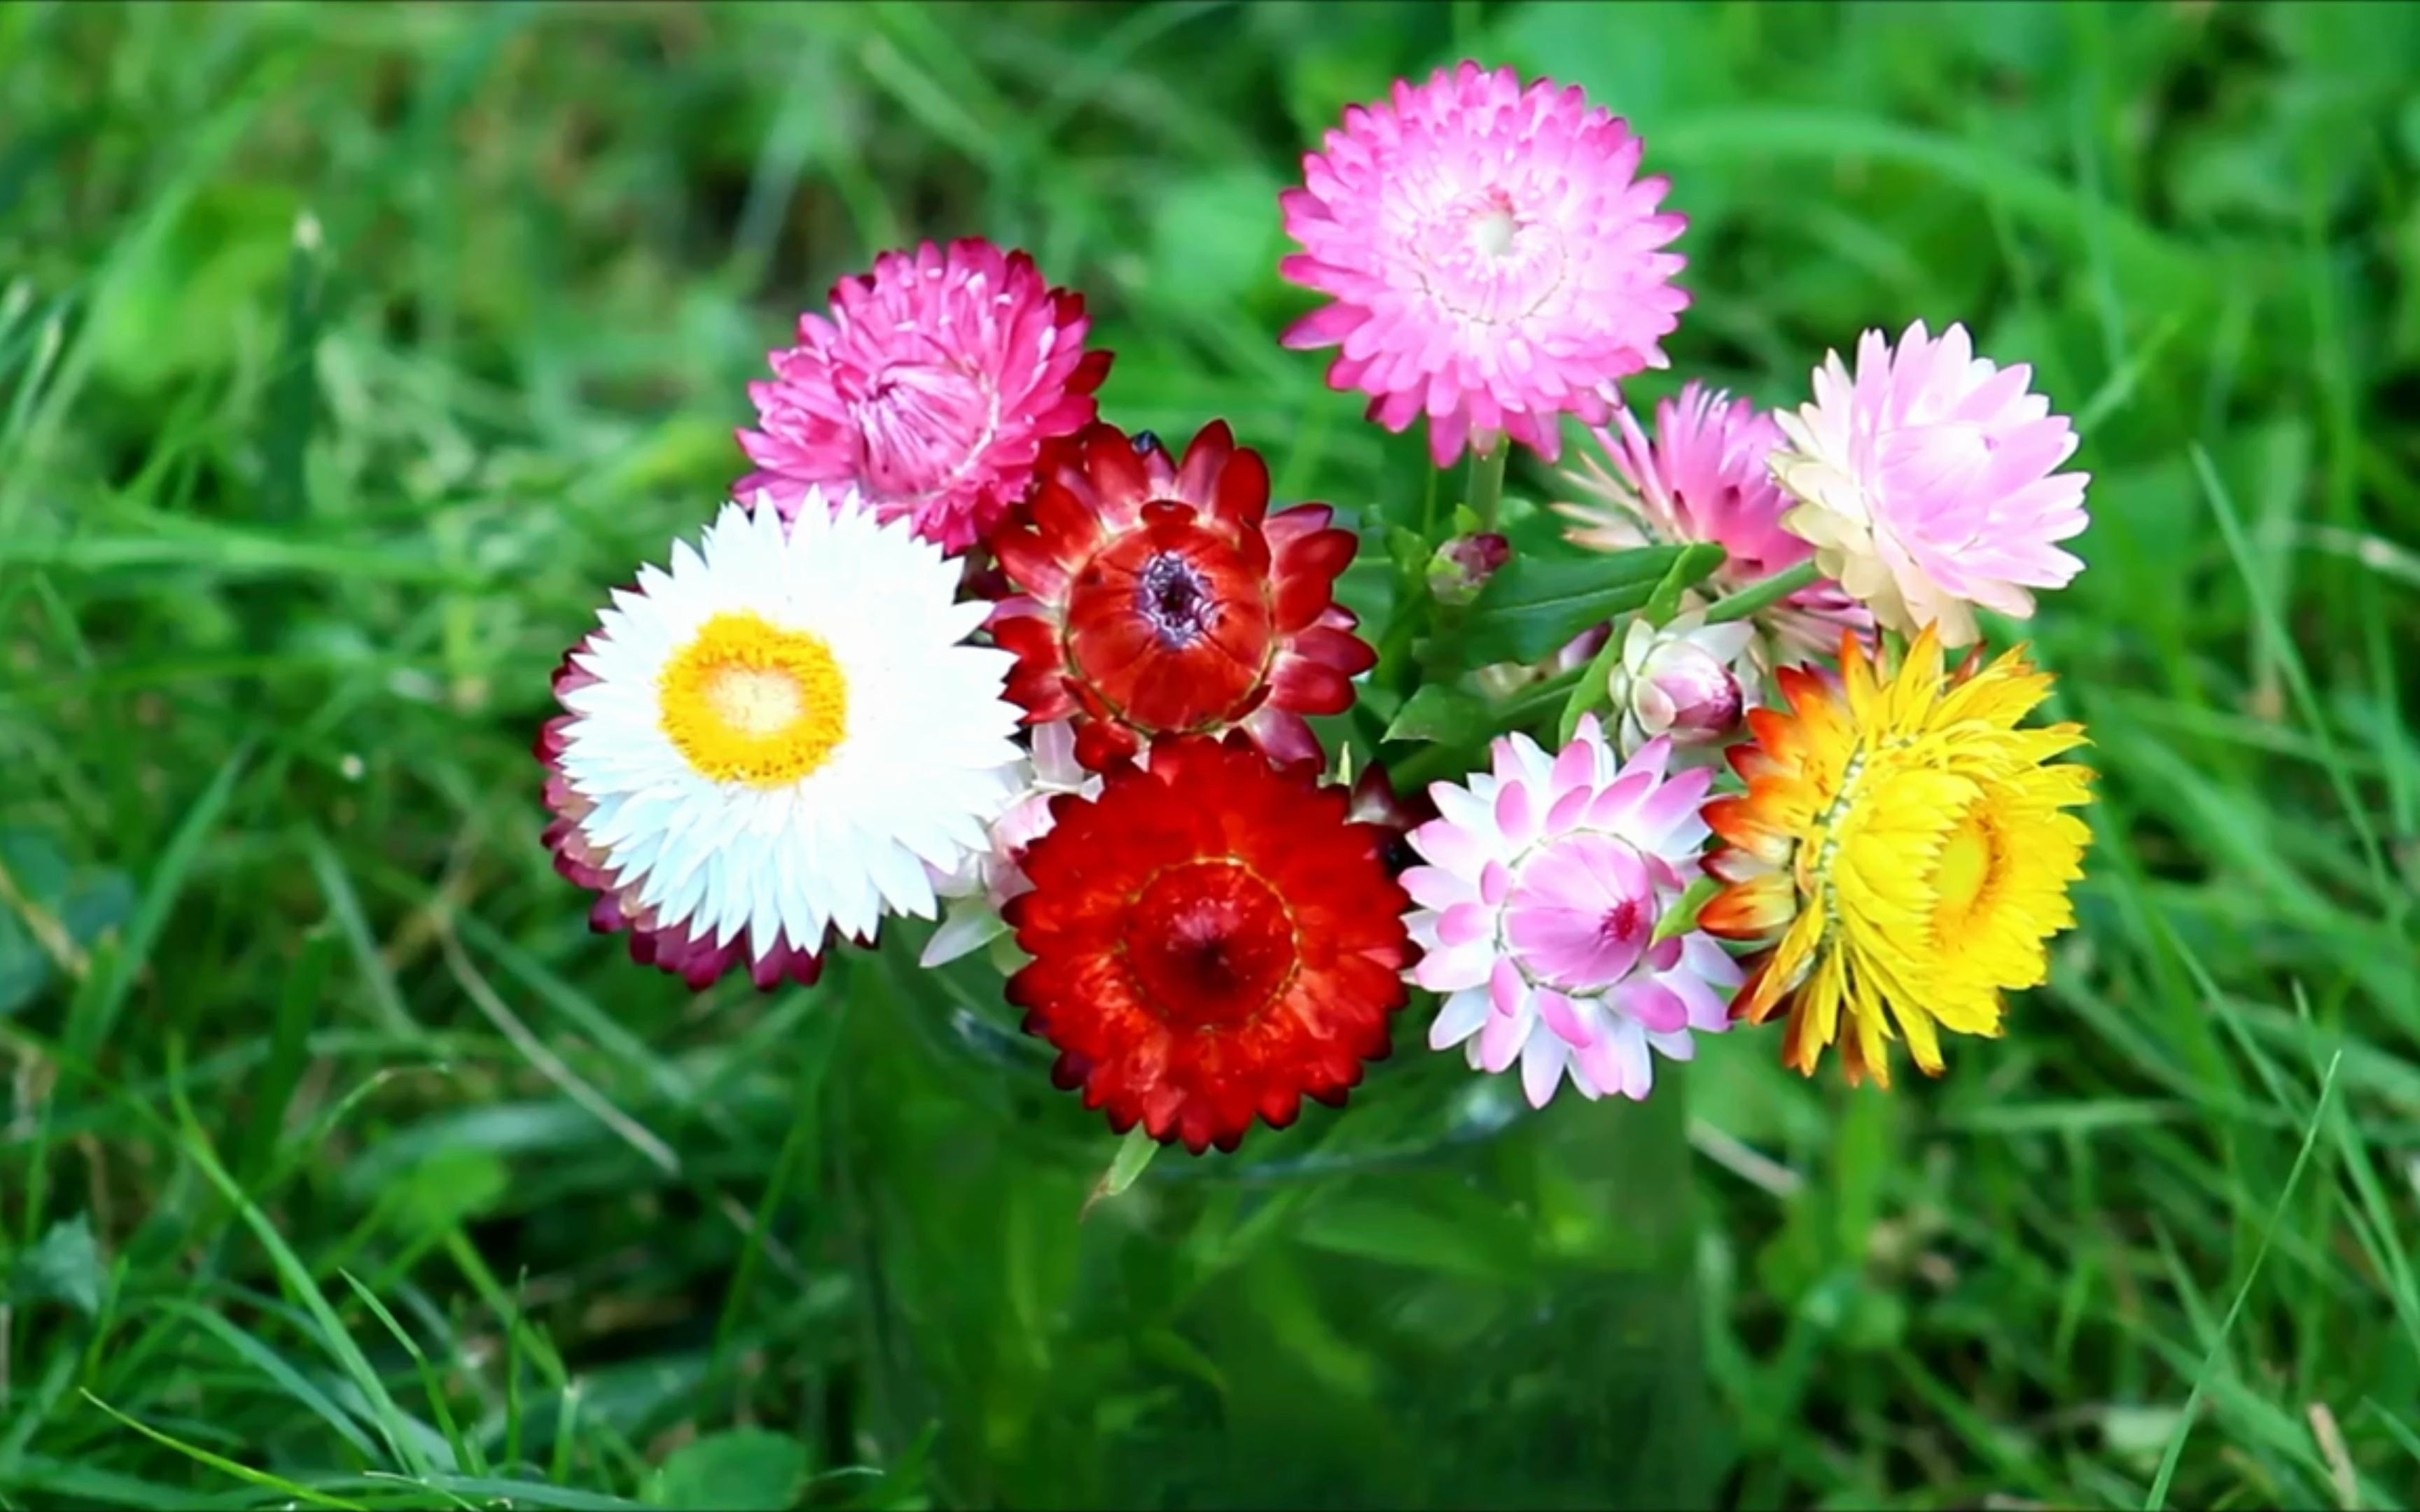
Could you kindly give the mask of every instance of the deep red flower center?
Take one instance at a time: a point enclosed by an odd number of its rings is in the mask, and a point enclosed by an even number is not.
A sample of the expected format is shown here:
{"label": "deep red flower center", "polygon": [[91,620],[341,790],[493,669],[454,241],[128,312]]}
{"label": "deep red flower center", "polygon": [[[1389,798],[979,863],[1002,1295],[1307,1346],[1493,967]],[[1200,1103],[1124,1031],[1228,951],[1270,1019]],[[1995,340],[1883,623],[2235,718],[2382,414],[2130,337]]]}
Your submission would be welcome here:
{"label": "deep red flower center", "polygon": [[1249,713],[1263,687],[1273,650],[1275,626],[1264,570],[1255,570],[1229,539],[1192,521],[1189,507],[1170,506],[1176,516],[1126,532],[1097,553],[1076,577],[1067,600],[1067,654],[1073,671],[1126,722],[1143,731],[1178,732],[1230,722]]}
{"label": "deep red flower center", "polygon": [[1642,932],[1643,911],[1636,899],[1624,898],[1605,912],[1599,925],[1600,933],[1608,942],[1630,943]]}
{"label": "deep red flower center", "polygon": [[1297,965],[1294,920],[1280,897],[1242,864],[1222,857],[1187,862],[1158,872],[1130,905],[1123,933],[1125,954],[1143,1002],[1171,1027],[1192,1029],[1240,1026],[1253,1020],[1279,994]]}

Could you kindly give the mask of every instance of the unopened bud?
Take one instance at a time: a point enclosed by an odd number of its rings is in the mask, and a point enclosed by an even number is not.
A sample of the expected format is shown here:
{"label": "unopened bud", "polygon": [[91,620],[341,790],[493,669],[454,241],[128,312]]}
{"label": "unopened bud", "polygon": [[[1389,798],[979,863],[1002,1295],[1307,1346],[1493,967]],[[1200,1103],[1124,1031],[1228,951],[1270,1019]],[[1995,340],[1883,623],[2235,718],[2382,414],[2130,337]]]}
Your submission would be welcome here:
{"label": "unopened bud", "polygon": [[1457,537],[1442,545],[1432,557],[1426,572],[1428,586],[1440,603],[1458,607],[1471,603],[1488,579],[1510,560],[1511,547],[1507,537],[1497,532],[1483,532]]}
{"label": "unopened bud", "polygon": [[1703,625],[1700,616],[1683,615],[1660,630],[1641,618],[1629,625],[1621,659],[1608,674],[1608,695],[1621,715],[1619,743],[1626,752],[1657,736],[1668,735],[1676,746],[1702,746],[1725,742],[1736,732],[1744,716],[1745,700],[1739,670],[1755,632],[1747,624]]}

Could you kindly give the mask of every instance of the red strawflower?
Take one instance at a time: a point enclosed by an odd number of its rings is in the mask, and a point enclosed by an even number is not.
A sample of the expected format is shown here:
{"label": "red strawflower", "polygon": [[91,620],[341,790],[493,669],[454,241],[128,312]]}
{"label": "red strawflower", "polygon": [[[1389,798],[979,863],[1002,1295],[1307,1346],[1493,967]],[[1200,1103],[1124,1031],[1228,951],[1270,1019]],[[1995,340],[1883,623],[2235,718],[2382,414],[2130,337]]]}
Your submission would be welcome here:
{"label": "red strawflower", "polygon": [[1010,518],[991,540],[1002,569],[1020,593],[1001,600],[990,625],[995,641],[1019,657],[1006,688],[1032,723],[1075,718],[1078,760],[1095,771],[1133,754],[1156,734],[1244,730],[1272,759],[1317,760],[1321,752],[1304,716],[1343,712],[1354,698],[1350,678],[1374,665],[1374,652],[1352,633],[1357,617],[1333,602],[1333,584],[1357,547],[1352,532],[1331,527],[1329,507],[1309,502],[1269,515],[1269,471],[1257,452],[1236,447],[1226,424],[1213,421],[1196,436],[1178,463],[1148,431],[1128,436],[1104,423],[1047,452],[1030,506]]}
{"label": "red strawflower", "polygon": [[1026,851],[1023,867],[1033,889],[1009,901],[1002,914],[1032,961],[1007,982],[1008,1000],[1027,1010],[1024,1026],[1061,1051],[1052,1075],[1123,1133],[1140,1122],[1156,1140],[1180,1140],[1192,1151],[1235,1149],[1257,1114],[1274,1128],[1292,1123],[1305,1093],[1337,1106],[1363,1075],[1363,1063],[1388,1053],[1390,1015],[1407,1001],[1401,973],[1411,954],[1403,916],[1410,902],[1380,859],[1388,831],[1349,819],[1346,790],[1319,783],[1310,764],[1273,765],[1246,738],[1160,737],[1143,763],[1119,766],[1097,797],[1055,799],[1053,826]]}
{"label": "red strawflower", "polygon": [[[546,771],[541,795],[552,817],[542,835],[559,874],[599,895],[590,907],[590,928],[600,934],[628,929],[631,959],[678,976],[693,990],[703,991],[734,967],[745,964],[755,986],[768,991],[787,980],[813,986],[820,975],[822,939],[803,948],[784,935],[769,952],[754,954],[745,930],[719,946],[710,928],[695,933],[687,922],[668,929],[658,927],[649,910],[638,903],[636,886],[624,889],[610,854],[592,847],[579,826],[594,805],[573,789],[561,768],[565,732],[575,717],[563,713],[543,723],[534,750]],[[567,653],[553,676],[556,700],[597,680],[573,663],[590,645],[585,637]]]}

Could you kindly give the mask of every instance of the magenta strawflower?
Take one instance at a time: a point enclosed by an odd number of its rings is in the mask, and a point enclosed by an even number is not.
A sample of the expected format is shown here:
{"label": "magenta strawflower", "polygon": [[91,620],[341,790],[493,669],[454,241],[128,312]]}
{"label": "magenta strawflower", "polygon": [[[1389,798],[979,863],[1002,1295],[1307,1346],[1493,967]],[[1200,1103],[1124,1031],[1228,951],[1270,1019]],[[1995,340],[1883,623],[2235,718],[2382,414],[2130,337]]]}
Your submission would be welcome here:
{"label": "magenta strawflower", "polygon": [[[1694,608],[1805,561],[1814,549],[1780,523],[1790,501],[1771,474],[1770,456],[1785,440],[1776,420],[1748,401],[1692,381],[1655,406],[1652,439],[1627,407],[1617,409],[1611,424],[1593,433],[1610,469],[1585,453],[1563,479],[1580,498],[1555,507],[1576,523],[1566,534],[1575,543],[1610,551],[1657,545],[1713,543],[1725,548],[1726,560],[1707,580],[1704,594],[1684,594],[1683,609]],[[1818,580],[1757,617],[1774,640],[1777,660],[1794,661],[1830,655],[1843,627],[1866,629],[1871,619],[1836,582]]]}
{"label": "magenta strawflower", "polygon": [[1541,79],[1525,89],[1512,68],[1487,71],[1466,61],[1419,85],[1398,80],[1388,100],[1346,108],[1342,125],[1304,159],[1305,184],[1280,196],[1286,231],[1305,249],[1281,260],[1281,274],[1333,300],[1293,325],[1282,339],[1292,348],[1341,347],[1327,374],[1331,387],[1371,395],[1370,417],[1399,433],[1425,412],[1434,459],[1446,467],[1470,443],[1485,451],[1508,436],[1552,458],[1559,454],[1559,416],[1568,411],[1595,425],[1606,420],[1616,379],[1668,363],[1659,345],[1689,301],[1671,282],[1684,259],[1661,250],[1683,230],[1684,217],[1656,211],[1668,185],[1661,177],[1636,177],[1642,145],[1624,121],[1573,88]]}
{"label": "magenta strawflower", "polygon": [[1495,740],[1490,770],[1430,788],[1440,817],[1410,832],[1409,843],[1422,859],[1400,878],[1417,906],[1406,921],[1423,954],[1410,979],[1445,998],[1429,1035],[1434,1049],[1463,1045],[1473,1068],[1498,1073],[1518,1063],[1527,1100],[1544,1106],[1567,1074],[1584,1096],[1646,1097],[1653,1083],[1652,1052],[1683,1061],[1695,1056],[1694,1031],[1721,1032],[1742,971],[1717,943],[1694,929],[1657,940],[1658,923],[1696,878],[1707,827],[1699,813],[1714,775],[1705,767],[1667,775],[1671,742],[1657,738],[1621,763],[1592,715],[1582,717],[1572,742],[1551,758],[1524,733]]}
{"label": "magenta strawflower", "polygon": [[1884,625],[1911,635],[1931,623],[1946,647],[1964,646],[1978,640],[1977,606],[2019,618],[2031,616],[2035,589],[2063,587],[2084,567],[2081,560],[2055,545],[2084,531],[2086,473],[2056,471],[2079,444],[2070,422],[2029,390],[2030,365],[2004,367],[1976,356],[1964,326],[1953,323],[1935,339],[1919,320],[1893,347],[1878,329],[1861,334],[1854,379],[1835,350],[1813,375],[1813,402],[1776,416],[1787,441],[1772,461],[1776,480],[1796,504],[1782,517],[1786,527],[1813,544],[1819,563]]}
{"label": "magenta strawflower", "polygon": [[1110,355],[1083,348],[1089,325],[1081,295],[1049,287],[1027,255],[970,239],[880,255],[872,272],[841,279],[832,289],[830,316],[801,315],[797,347],[769,354],[775,379],[750,384],[760,428],[737,433],[756,471],[737,481],[733,496],[751,504],[762,489],[788,515],[811,485],[854,485],[883,519],[910,515],[919,533],[954,554],[986,534],[1027,492],[1041,445],[1090,424]]}

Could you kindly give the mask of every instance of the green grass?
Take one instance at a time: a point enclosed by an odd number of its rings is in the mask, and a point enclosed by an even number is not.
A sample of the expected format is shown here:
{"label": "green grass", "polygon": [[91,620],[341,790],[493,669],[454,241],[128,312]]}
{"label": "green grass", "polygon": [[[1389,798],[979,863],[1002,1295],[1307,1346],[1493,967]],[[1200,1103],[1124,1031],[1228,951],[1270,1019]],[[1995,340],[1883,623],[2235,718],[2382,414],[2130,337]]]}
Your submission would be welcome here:
{"label": "green grass", "polygon": [[[1383,436],[1273,335],[1304,300],[1278,282],[1275,192],[1340,106],[1464,50],[1569,78],[1632,116],[1693,224],[1677,366],[1781,402],[1863,325],[1962,318],[2084,421],[2091,569],[2033,627],[2102,779],[2080,925],[2003,1041],[1955,1044],[1949,1076],[1877,1098],[1784,1074],[1769,1034],[1713,1044],[1693,1079],[1706,1332],[1728,1498],[1747,1506],[2405,1506],[2420,1497],[2420,751],[2410,696],[2420,651],[2420,109],[2408,89],[2420,8],[2398,5],[1261,5],[0,6],[0,617],[8,668],[0,836],[0,1506],[725,1504],[764,1486],[831,1505],[1081,1504],[1116,1496],[1119,1443],[1192,1397],[1124,1394],[1126,1350],[1210,1392],[1255,1331],[1287,1336],[1341,1431],[1356,1431],[1368,1360],[1281,1290],[1205,1280],[1268,1241],[1484,1271],[1481,1230],[1431,1208],[1387,1228],[1212,1191],[1175,1265],[1234,1306],[1222,1345],[1140,1270],[1106,1277],[1073,1215],[1114,1148],[1008,1042],[971,1057],[885,955],[806,993],[688,995],[593,936],[540,850],[532,736],[553,663],[614,582],[691,527],[737,471],[744,381],[832,279],[908,237],[985,233],[1086,291],[1116,359],[1109,418],[1179,436],[1223,414],[1292,495],[1418,516],[1419,441]],[[1032,1168],[979,1149],[999,1117],[1042,1118],[1066,1158]],[[1070,1321],[1112,1284],[1150,1327],[1108,1346]],[[1209,1192],[1164,1156],[1119,1205]]]}

